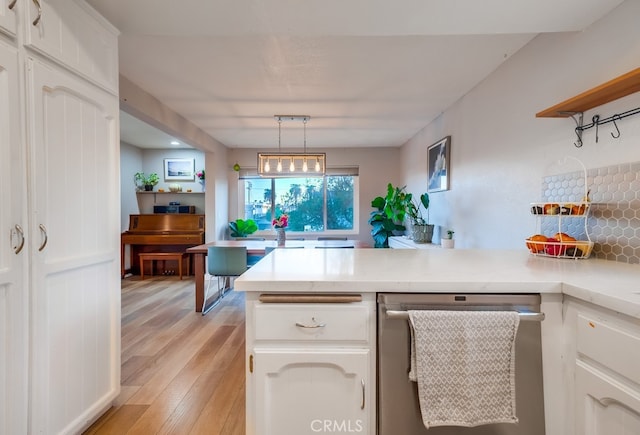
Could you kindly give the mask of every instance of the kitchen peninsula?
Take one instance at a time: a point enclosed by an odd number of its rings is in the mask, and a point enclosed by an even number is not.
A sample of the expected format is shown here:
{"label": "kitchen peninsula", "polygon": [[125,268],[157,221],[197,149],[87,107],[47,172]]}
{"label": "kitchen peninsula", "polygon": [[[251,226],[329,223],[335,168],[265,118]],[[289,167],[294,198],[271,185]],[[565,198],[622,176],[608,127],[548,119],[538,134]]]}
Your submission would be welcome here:
{"label": "kitchen peninsula", "polygon": [[[404,250],[370,249],[285,250],[275,251],[235,281],[235,290],[247,292],[247,434],[277,433],[279,415],[289,415],[288,425],[312,403],[321,421],[339,425],[352,424],[352,432],[375,433],[376,325],[376,293],[426,293],[541,294],[540,308],[547,318],[541,324],[546,434],[580,434],[597,420],[602,434],[616,422],[621,408],[627,413],[626,424],[633,429],[640,427],[640,375],[636,369],[640,364],[640,266],[600,260],[572,260],[536,257],[525,251],[475,250]],[[305,368],[316,377],[315,368],[331,363],[341,367],[334,379],[353,389],[353,394],[331,387],[307,392],[312,398],[304,399],[305,388],[299,392],[297,402],[279,403],[280,394],[305,376]],[[352,403],[357,403],[351,416],[343,412]],[[330,385],[331,376],[327,377],[317,384]],[[342,303],[334,295],[353,302]]]}

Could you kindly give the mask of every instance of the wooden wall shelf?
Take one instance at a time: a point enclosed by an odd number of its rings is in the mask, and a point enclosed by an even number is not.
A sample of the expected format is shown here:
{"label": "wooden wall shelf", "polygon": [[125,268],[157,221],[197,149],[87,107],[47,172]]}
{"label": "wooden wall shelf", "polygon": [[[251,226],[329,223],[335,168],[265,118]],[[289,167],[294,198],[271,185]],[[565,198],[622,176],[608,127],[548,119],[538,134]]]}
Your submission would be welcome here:
{"label": "wooden wall shelf", "polygon": [[636,92],[640,91],[640,67],[605,83],[537,113],[535,117],[569,117],[571,112],[584,112],[588,110],[615,100]]}

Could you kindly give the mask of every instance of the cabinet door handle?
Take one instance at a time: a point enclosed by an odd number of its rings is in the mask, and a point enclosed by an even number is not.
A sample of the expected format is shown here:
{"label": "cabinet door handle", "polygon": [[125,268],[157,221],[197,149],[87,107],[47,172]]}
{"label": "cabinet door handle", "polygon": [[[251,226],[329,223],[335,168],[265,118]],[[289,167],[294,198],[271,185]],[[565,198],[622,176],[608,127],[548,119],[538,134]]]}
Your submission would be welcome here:
{"label": "cabinet door handle", "polygon": [[362,394],[361,409],[364,410],[365,408],[365,396],[366,398],[365,389],[365,380],[361,378]]}
{"label": "cabinet door handle", "polygon": [[294,324],[298,327],[310,329],[324,328],[326,325],[326,323],[318,323],[315,318],[316,317],[312,317],[312,321],[315,323],[312,325],[307,325],[303,323],[299,322],[297,322]]}
{"label": "cabinet door handle", "polygon": [[47,229],[46,228],[42,223],[41,225],[40,223],[39,228],[44,236],[43,242],[42,243],[38,250],[38,251],[42,251],[46,246],[48,241]]}
{"label": "cabinet door handle", "polygon": [[38,10],[38,14],[35,20],[32,22],[33,26],[37,26],[41,19],[42,15],[42,10],[41,5],[39,0],[32,0],[33,2],[36,6]]}
{"label": "cabinet door handle", "polygon": [[25,242],[24,233],[22,227],[16,223],[15,228],[16,232],[20,237],[20,244],[16,247],[14,248],[14,252],[16,255],[20,253],[23,248]]}
{"label": "cabinet door handle", "polygon": [[14,10],[13,9],[15,6],[17,2],[17,0],[13,0],[8,6],[9,11],[10,10]]}

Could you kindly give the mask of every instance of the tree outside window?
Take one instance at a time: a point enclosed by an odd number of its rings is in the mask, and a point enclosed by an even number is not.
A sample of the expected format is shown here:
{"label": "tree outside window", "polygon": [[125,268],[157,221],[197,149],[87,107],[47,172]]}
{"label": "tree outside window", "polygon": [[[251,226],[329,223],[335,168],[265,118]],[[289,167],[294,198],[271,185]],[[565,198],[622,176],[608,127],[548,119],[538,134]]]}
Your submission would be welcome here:
{"label": "tree outside window", "polygon": [[271,227],[270,222],[277,215],[284,213],[289,214],[289,224],[288,231],[297,232],[321,232],[329,230],[354,230],[354,208],[355,200],[354,189],[357,178],[353,176],[328,176],[322,177],[294,178],[277,178],[271,179],[259,178],[243,180],[245,192],[245,219],[251,218],[257,222],[260,230],[267,230]]}

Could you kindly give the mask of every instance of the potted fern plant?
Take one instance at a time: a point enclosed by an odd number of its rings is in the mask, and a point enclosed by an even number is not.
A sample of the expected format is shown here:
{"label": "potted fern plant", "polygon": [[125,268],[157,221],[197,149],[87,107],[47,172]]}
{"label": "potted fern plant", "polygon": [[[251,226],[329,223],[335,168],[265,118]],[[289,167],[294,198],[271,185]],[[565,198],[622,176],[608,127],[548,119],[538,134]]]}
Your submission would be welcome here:
{"label": "potted fern plant", "polygon": [[[423,193],[419,198],[419,202],[416,198],[411,197],[407,207],[407,215],[409,216],[411,224],[411,230],[412,238],[415,243],[431,243],[433,235],[434,225],[428,223],[429,197],[427,193]],[[427,214],[427,219],[424,219],[422,212],[422,207]]]}

